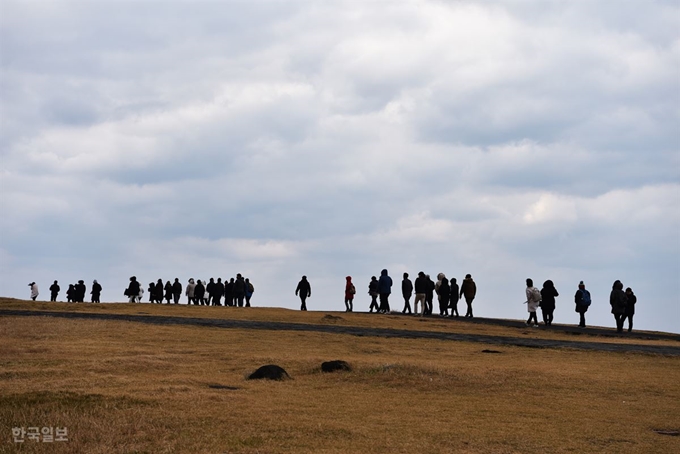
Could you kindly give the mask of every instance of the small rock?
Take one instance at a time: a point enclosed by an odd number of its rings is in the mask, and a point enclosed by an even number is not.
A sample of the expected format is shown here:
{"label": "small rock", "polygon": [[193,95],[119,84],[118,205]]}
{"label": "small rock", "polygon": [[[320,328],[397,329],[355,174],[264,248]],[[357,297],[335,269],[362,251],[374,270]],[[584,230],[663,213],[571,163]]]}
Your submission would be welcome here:
{"label": "small rock", "polygon": [[346,362],[341,360],[332,360],[334,361],[322,362],[321,368],[323,372],[346,371],[351,371],[352,369],[350,365]]}
{"label": "small rock", "polygon": [[248,380],[258,379],[281,380],[287,379],[291,378],[285,370],[279,366],[275,365],[266,365],[259,368],[254,372],[248,376]]}

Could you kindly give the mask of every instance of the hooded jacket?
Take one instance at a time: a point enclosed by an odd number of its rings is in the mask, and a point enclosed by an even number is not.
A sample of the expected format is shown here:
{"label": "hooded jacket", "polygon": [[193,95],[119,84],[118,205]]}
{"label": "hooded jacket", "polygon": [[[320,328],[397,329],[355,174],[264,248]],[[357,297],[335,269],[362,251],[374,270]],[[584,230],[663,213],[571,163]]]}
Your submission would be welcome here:
{"label": "hooded jacket", "polygon": [[381,271],[381,275],[378,281],[378,294],[390,294],[392,285],[393,284],[392,279],[388,276],[388,272],[385,268]]}
{"label": "hooded jacket", "polygon": [[349,300],[353,299],[356,292],[355,286],[353,285],[351,276],[347,276],[346,278],[345,295],[345,299]]}

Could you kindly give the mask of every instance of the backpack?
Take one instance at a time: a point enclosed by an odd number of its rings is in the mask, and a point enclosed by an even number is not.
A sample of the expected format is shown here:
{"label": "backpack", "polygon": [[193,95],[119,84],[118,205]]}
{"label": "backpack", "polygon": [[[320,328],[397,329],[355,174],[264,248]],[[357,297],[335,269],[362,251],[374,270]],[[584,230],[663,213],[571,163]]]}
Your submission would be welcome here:
{"label": "backpack", "polygon": [[591,304],[591,300],[590,293],[586,290],[581,290],[582,297],[581,302],[582,305],[586,306],[590,306]]}
{"label": "backpack", "polygon": [[531,292],[533,301],[539,302],[543,299],[542,298],[540,291],[535,287],[532,287]]}
{"label": "backpack", "polygon": [[356,293],[356,289],[354,285],[352,283],[351,285],[350,292],[351,294],[355,294]]}
{"label": "backpack", "polygon": [[253,293],[254,291],[254,287],[253,287],[252,283],[248,283],[248,288],[249,292]]}

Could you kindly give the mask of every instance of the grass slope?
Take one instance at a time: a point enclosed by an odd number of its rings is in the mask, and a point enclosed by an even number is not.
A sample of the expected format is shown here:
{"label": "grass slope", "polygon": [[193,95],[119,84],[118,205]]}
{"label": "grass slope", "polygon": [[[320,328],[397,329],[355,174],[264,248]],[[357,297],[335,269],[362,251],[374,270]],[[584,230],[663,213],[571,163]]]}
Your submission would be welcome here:
{"label": "grass slope", "polygon": [[[680,452],[680,437],[658,435],[654,429],[680,430],[680,358],[650,355],[504,347],[501,354],[483,354],[484,346],[473,343],[415,339],[389,339],[330,334],[272,331],[236,330],[178,326],[155,326],[126,322],[2,316],[0,311],[0,452],[139,453],[347,453],[421,452],[425,453],[626,452]],[[227,311],[223,308],[163,307],[148,305],[63,305],[78,310],[188,313],[192,316],[259,317],[263,319],[318,323],[324,314],[268,309]],[[397,329],[413,323],[420,329],[464,329],[518,334],[516,329],[460,323],[455,325],[434,320],[430,323],[402,317],[379,317],[363,314],[342,314],[342,323],[377,323]],[[12,443],[11,427],[56,426],[69,428],[69,443]],[[246,381],[244,377],[262,364],[275,363],[285,368],[294,380],[279,382]],[[353,373],[322,374],[318,369],[321,361],[343,359],[353,364]],[[22,303],[37,310],[42,303]],[[16,303],[0,301],[0,309]]]}

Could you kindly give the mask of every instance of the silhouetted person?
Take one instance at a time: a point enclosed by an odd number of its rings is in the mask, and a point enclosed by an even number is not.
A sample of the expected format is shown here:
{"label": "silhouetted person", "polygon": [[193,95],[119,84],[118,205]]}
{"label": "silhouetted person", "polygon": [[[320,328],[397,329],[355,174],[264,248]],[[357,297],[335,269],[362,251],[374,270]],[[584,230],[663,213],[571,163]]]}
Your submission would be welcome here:
{"label": "silhouetted person", "polygon": [[214,294],[215,296],[215,291],[214,287],[215,285],[214,278],[210,278],[209,281],[206,286],[206,291],[208,299],[208,305],[212,305]]}
{"label": "silhouetted person", "polygon": [[213,301],[213,305],[217,306],[221,306],[221,299],[224,293],[225,287],[225,286],[222,282],[221,278],[218,278],[213,288],[214,292]]}
{"label": "silhouetted person", "polygon": [[252,296],[254,292],[254,287],[252,283],[250,282],[248,278],[245,278],[245,299],[246,303],[245,306],[247,307],[251,307],[250,303]]}
{"label": "silhouetted person", "polygon": [[459,287],[456,278],[452,278],[450,281],[450,301],[449,306],[451,309],[451,317],[459,317],[458,306],[458,302],[460,298],[459,291]]}
{"label": "silhouetted person", "polygon": [[372,313],[374,307],[376,310],[376,314],[380,309],[377,302],[378,294],[379,296],[378,289],[378,281],[376,277],[372,276],[368,286],[369,290],[368,292],[371,297],[371,302],[369,308],[369,313]]}
{"label": "silhouetted person", "polygon": [[413,293],[413,284],[408,278],[409,276],[407,272],[403,273],[402,288],[402,295],[404,299],[404,308],[401,313],[406,313],[407,310],[409,314],[412,314],[410,303],[410,299]]}
{"label": "silhouetted person", "polygon": [[91,292],[91,299],[92,303],[100,303],[100,295],[102,290],[102,286],[96,281],[98,280],[94,280],[93,283]]}
{"label": "silhouetted person", "polygon": [[166,300],[166,304],[170,304],[172,299],[173,299],[173,285],[169,280],[165,282],[164,291],[164,299]]}
{"label": "silhouetted person", "polygon": [[34,282],[31,283],[27,285],[30,287],[30,298],[35,302],[39,294],[38,287],[36,283]]}
{"label": "silhouetted person", "polygon": [[420,271],[414,283],[415,296],[414,303],[414,311],[417,315],[419,313],[418,308],[419,303],[421,303],[421,316],[425,315],[427,307],[426,304],[426,295],[429,283],[427,278],[424,272]]}
{"label": "silhouetted person", "polygon": [[75,287],[73,284],[69,284],[69,286],[66,293],[67,298],[67,302],[72,303],[70,302],[75,302],[76,298],[76,292]]}
{"label": "silhouetted person", "polygon": [[541,290],[541,300],[540,307],[541,307],[544,324],[551,327],[553,319],[553,315],[556,305],[555,299],[559,294],[554,286],[554,283],[550,280],[545,281]]}
{"label": "silhouetted person", "polygon": [[196,284],[193,278],[189,278],[185,293],[187,297],[187,305],[193,304],[192,303],[197,306],[198,303],[195,297],[195,290]]}
{"label": "silhouetted person", "polygon": [[164,285],[162,279],[158,279],[156,283],[155,288],[154,301],[158,304],[162,304],[163,299],[164,295]]}
{"label": "silhouetted person", "polygon": [[130,303],[135,303],[139,295],[141,289],[140,285],[135,276],[129,278],[130,282],[127,288],[124,292],[124,295],[128,297]]}
{"label": "silhouetted person", "polygon": [[195,302],[200,302],[200,305],[207,305],[207,299],[205,298],[205,294],[206,290],[204,285],[201,280],[197,280],[196,285],[194,289],[194,294],[195,304],[198,304]]}
{"label": "silhouetted person", "polygon": [[50,301],[55,302],[56,302],[58,294],[60,290],[60,287],[57,280],[56,279],[52,285],[51,285],[49,289],[51,293]]}
{"label": "silhouetted person", "polygon": [[385,314],[390,312],[389,297],[391,293],[391,289],[393,282],[386,269],[381,270],[381,275],[378,281],[378,291],[380,299],[380,312]]}
{"label": "silhouetted person", "polygon": [[147,291],[149,296],[149,301],[150,303],[154,303],[155,295],[155,284],[154,282],[150,282],[148,285]]}
{"label": "silhouetted person", "polygon": [[172,285],[172,292],[174,304],[178,304],[182,293],[183,287],[182,289],[182,284],[180,283],[178,278],[174,278],[176,279]]}
{"label": "silhouetted person", "polygon": [[575,311],[580,314],[580,321],[578,326],[582,328],[586,328],[585,314],[591,304],[591,297],[590,292],[586,289],[583,281],[580,281],[579,285],[574,297],[575,301]]}
{"label": "silhouetted person", "polygon": [[301,306],[300,311],[307,311],[306,303],[306,299],[311,296],[311,286],[307,279],[307,277],[303,275],[297,286],[295,291],[295,295],[299,296],[301,302]]}
{"label": "silhouetted person", "polygon": [[235,280],[234,285],[234,294],[238,307],[243,307],[244,300],[246,292],[245,282],[241,274],[238,273]]}
{"label": "silhouetted person", "polygon": [[539,290],[533,286],[533,281],[529,277],[526,281],[526,290],[525,290],[527,301],[527,309],[529,313],[529,317],[525,323],[530,326],[538,327],[538,324],[536,312],[538,308],[541,301],[541,294]]}
{"label": "silhouetted person", "polygon": [[353,312],[353,302],[354,296],[356,292],[356,288],[352,282],[351,276],[346,276],[346,283],[344,295],[344,301],[346,308],[346,312]]}
{"label": "silhouetted person", "polygon": [[435,287],[435,283],[432,280],[429,275],[426,275],[427,284],[426,291],[426,295],[425,299],[426,305],[425,315],[431,315],[433,312],[433,303]]}
{"label": "silhouetted person", "polygon": [[628,332],[631,332],[633,327],[633,317],[635,313],[635,306],[637,299],[633,292],[629,286],[625,292],[627,299],[627,303],[623,319],[621,323],[623,325],[627,317],[628,320]]}
{"label": "silhouetted person", "polygon": [[448,280],[443,272],[438,275],[438,286],[437,291],[439,304],[440,316],[443,317],[448,316],[448,308],[450,296],[450,288]]}
{"label": "silhouetted person", "polygon": [[624,315],[627,304],[627,297],[623,289],[623,284],[618,280],[616,280],[613,285],[610,297],[611,312],[614,316],[616,323],[617,332],[622,332],[623,327]]}
{"label": "silhouetted person", "polygon": [[225,306],[233,306],[235,305],[234,300],[234,278],[231,278],[227,283],[225,279],[225,289],[224,293],[225,297]]}
{"label": "silhouetted person", "polygon": [[84,302],[86,291],[86,287],[83,280],[79,280],[77,284],[74,286],[75,292],[76,302]]}
{"label": "silhouetted person", "polygon": [[465,317],[473,317],[472,303],[476,295],[476,285],[472,278],[471,274],[467,274],[461,286],[460,292],[459,296],[463,296],[465,298],[467,306],[467,311]]}

